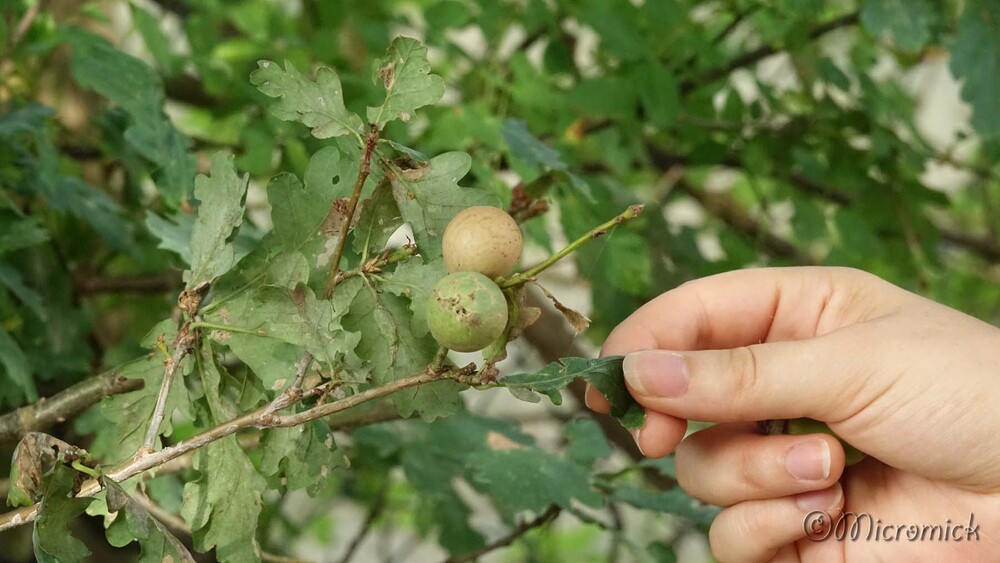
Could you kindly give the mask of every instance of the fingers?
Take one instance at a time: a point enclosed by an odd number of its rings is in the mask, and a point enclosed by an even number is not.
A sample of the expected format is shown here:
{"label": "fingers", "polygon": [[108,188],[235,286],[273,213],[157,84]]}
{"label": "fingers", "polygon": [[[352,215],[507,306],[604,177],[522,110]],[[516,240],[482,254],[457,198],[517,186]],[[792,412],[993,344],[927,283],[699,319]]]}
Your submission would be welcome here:
{"label": "fingers", "polygon": [[773,268],[735,271],[692,281],[662,295],[640,308],[614,330],[602,347],[602,355],[624,355],[638,350],[659,349],[685,350],[730,348],[764,342],[810,338],[865,319],[880,315],[897,307],[911,295],[867,273],[845,268]]}
{"label": "fingers", "polygon": [[587,407],[596,412],[606,414],[610,411],[610,404],[607,400],[598,390],[588,383],[586,386],[585,399],[585,403]]}
{"label": "fingers", "polygon": [[840,485],[836,483],[829,488],[793,496],[764,500],[746,501],[723,510],[715,519],[709,531],[709,540],[713,554],[721,563],[769,561],[780,552],[787,556],[787,546],[806,537],[806,533],[819,531],[809,529],[818,517],[823,517],[828,524],[829,518],[839,513],[843,505],[843,493]]}
{"label": "fingers", "polygon": [[662,413],[654,411],[646,411],[646,420],[644,426],[633,434],[640,451],[647,457],[656,458],[663,457],[670,454],[684,438],[687,427],[687,421]]}
{"label": "fingers", "polygon": [[844,451],[837,438],[824,434],[767,436],[756,433],[755,424],[720,424],[695,433],[684,440],[677,449],[676,458],[677,477],[682,488],[692,496],[707,503],[722,506],[730,506],[746,501],[782,497],[829,488],[840,478],[844,467]]}
{"label": "fingers", "polygon": [[661,350],[634,352],[625,357],[623,368],[626,382],[632,395],[646,408],[663,412],[680,418],[720,422],[750,421],[807,417],[825,421],[842,420],[852,415],[872,393],[864,393],[866,385],[877,393],[882,383],[874,377],[860,377],[872,371],[857,350],[864,348],[865,342],[858,341],[866,332],[839,331],[822,337],[798,341],[769,343],[727,349],[677,352]]}

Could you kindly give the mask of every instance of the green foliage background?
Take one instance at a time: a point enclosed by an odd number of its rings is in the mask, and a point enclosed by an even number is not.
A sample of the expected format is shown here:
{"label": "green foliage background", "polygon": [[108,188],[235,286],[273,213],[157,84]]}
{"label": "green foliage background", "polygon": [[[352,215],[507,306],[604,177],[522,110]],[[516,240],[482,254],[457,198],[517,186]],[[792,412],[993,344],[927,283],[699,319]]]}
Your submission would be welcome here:
{"label": "green foliage background", "polygon": [[[259,296],[239,292],[263,247],[310,250],[309,221],[354,181],[358,164],[350,134],[352,114],[383,124],[392,150],[445,171],[470,171],[441,190],[444,212],[414,230],[424,258],[399,267],[390,276],[419,288],[431,278],[435,239],[424,234],[464,205],[511,201],[510,180],[550,200],[553,220],[533,219],[523,225],[532,244],[551,251],[562,237],[573,239],[633,203],[648,204],[644,216],[574,255],[580,280],[592,292],[592,327],[580,337],[599,343],[615,324],[653,296],[695,277],[756,265],[826,264],[859,267],[995,324],[1000,319],[1000,1],[644,0],[284,2],[265,0],[58,3],[8,0],[0,3],[0,404],[9,411],[148,353],[154,336],[176,329],[155,323],[170,317],[189,265],[192,284],[228,273],[214,289],[234,295],[223,310],[239,317]],[[410,420],[362,426],[332,451],[328,424],[264,432],[260,448],[241,448],[235,437],[199,452],[188,469],[147,481],[147,495],[194,530],[194,545],[223,560],[251,560],[263,550],[286,554],[296,540],[328,542],[335,502],[346,498],[375,510],[375,527],[412,529],[456,556],[480,548],[490,540],[469,524],[470,508],[453,486],[456,479],[474,485],[509,528],[556,505],[570,526],[528,535],[506,557],[579,558],[577,544],[644,560],[670,560],[670,541],[649,541],[665,511],[684,518],[667,522],[675,537],[706,526],[713,514],[673,489],[654,490],[669,479],[669,463],[647,468],[616,458],[596,424],[585,418],[567,424],[562,446],[544,449],[512,423],[465,412],[454,390],[394,407],[404,415],[449,416],[433,423]],[[196,353],[198,380],[171,396],[177,425],[162,429],[169,444],[260,404],[293,367],[303,346],[332,367],[373,349],[357,300],[368,294],[357,276],[310,322],[339,337],[300,335],[300,327],[264,346],[253,335],[229,334],[216,340],[239,359]],[[163,371],[160,358],[128,363],[127,376],[146,379],[145,390],[112,398],[50,431],[112,462],[130,454],[141,441]],[[945,148],[927,139],[914,122],[919,100],[905,75],[946,55],[972,115]],[[395,36],[424,40],[432,73],[413,87],[427,97],[382,111],[384,85],[372,76]],[[320,124],[301,110],[316,100],[307,82],[321,65],[336,70],[345,105]],[[410,295],[398,288],[369,296],[390,327],[410,318]],[[316,272],[291,261],[264,265],[272,284],[315,281]],[[928,187],[925,172],[938,164],[962,170],[968,181],[947,191]],[[304,520],[290,519],[277,492],[301,488],[315,496]],[[107,529],[110,543],[123,546],[149,532],[140,516]],[[288,309],[257,311],[269,334],[282,332]],[[642,508],[647,515],[622,529],[614,515],[618,505]],[[14,555],[31,551],[25,530],[0,536]],[[418,321],[412,335],[413,365],[430,362]],[[82,546],[68,543],[35,549],[72,561]],[[355,269],[369,245],[355,237],[344,266]],[[679,222],[665,209],[696,208],[695,220]],[[780,82],[758,63],[785,60]],[[497,450],[487,444],[497,434],[522,447]],[[47,488],[66,491],[72,476],[56,474]],[[395,366],[375,364],[372,377],[393,379]],[[50,519],[38,526],[59,536],[68,524]],[[393,220],[414,221],[424,203]],[[66,518],[83,510],[62,498]],[[222,474],[243,476],[230,484],[212,481]],[[83,538],[93,522],[73,520]],[[286,60],[304,76],[281,74]]]}

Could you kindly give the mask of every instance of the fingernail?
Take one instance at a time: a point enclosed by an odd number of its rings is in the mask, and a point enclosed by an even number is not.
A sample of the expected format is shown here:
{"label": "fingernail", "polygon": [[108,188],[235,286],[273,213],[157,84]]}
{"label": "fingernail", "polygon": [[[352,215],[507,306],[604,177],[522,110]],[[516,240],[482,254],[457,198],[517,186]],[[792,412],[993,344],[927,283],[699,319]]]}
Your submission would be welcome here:
{"label": "fingernail", "polygon": [[813,481],[823,480],[829,478],[831,467],[831,455],[829,447],[826,441],[817,439],[802,442],[793,447],[785,456],[785,465],[790,474],[798,480]]}
{"label": "fingernail", "polygon": [[640,438],[641,427],[636,429],[630,430],[633,438],[641,454],[645,456],[641,443]]}
{"label": "fingernail", "polygon": [[686,365],[683,356],[673,352],[653,351],[631,353],[624,358],[623,369],[626,381],[637,392],[645,395],[665,397],[677,397],[682,395],[688,390],[688,375]]}
{"label": "fingernail", "polygon": [[839,503],[842,493],[841,487],[839,483],[827,489],[800,494],[796,498],[796,502],[799,508],[804,511],[824,510],[828,510],[834,507]]}
{"label": "fingernail", "polygon": [[591,385],[587,384],[585,388],[584,398],[585,402],[585,406],[592,411],[593,409],[590,403]]}

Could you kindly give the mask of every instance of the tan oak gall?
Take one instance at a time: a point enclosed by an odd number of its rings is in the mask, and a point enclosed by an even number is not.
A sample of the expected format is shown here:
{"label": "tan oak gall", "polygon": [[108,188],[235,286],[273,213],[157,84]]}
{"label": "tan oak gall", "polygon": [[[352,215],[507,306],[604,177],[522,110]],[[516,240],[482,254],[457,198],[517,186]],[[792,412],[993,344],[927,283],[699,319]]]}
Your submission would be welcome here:
{"label": "tan oak gall", "polygon": [[513,218],[503,210],[486,206],[474,206],[459,212],[446,227],[442,241],[444,261],[449,272],[459,272],[468,271],[480,273],[490,278],[508,275],[519,261],[523,245],[522,235],[519,227]]}

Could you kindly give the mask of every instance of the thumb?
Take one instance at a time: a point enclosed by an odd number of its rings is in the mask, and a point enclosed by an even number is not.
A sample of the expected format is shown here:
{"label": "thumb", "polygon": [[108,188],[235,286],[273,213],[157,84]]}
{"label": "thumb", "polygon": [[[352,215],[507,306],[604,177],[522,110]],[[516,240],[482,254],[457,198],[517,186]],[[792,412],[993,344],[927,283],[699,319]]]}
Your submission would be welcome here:
{"label": "thumb", "polygon": [[823,421],[840,421],[857,411],[859,383],[856,355],[847,353],[853,349],[833,334],[806,340],[767,343],[721,350],[679,351],[651,350],[634,352],[625,356],[623,368],[627,385],[635,399],[646,408],[681,418],[715,422],[727,422],[808,417]]}

